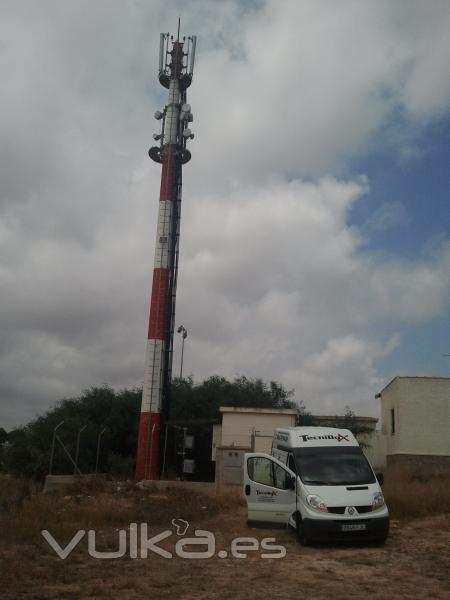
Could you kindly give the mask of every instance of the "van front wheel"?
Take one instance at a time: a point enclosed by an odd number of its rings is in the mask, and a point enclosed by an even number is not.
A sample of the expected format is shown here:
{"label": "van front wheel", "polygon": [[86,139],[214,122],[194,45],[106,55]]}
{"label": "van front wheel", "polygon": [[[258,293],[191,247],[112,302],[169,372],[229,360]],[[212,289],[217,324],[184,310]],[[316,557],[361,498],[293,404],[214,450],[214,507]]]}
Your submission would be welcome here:
{"label": "van front wheel", "polygon": [[297,513],[296,516],[296,530],[298,539],[300,543],[304,546],[308,546],[311,542],[310,538],[306,536],[303,525],[301,517],[299,513]]}

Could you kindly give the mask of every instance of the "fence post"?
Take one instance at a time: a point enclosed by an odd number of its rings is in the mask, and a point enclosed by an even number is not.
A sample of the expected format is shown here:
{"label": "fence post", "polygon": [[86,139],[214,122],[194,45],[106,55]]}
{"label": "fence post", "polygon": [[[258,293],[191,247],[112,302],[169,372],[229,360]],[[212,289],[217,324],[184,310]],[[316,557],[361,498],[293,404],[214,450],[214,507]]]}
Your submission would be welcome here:
{"label": "fence post", "polygon": [[64,420],[54,427],[53,434],[51,450],[49,468],[49,475],[52,475],[53,465],[54,454],[56,437],[56,431],[64,424]]}
{"label": "fence post", "polygon": [[77,432],[76,451],[75,457],[74,474],[75,474],[77,470],[80,471],[78,468],[79,447],[81,433],[85,430],[88,425],[86,424]]}
{"label": "fence post", "polygon": [[106,430],[108,428],[104,427],[99,433],[97,443],[96,461],[95,468],[95,473],[96,475],[98,471],[98,467],[100,448],[100,444],[101,438],[103,434]]}

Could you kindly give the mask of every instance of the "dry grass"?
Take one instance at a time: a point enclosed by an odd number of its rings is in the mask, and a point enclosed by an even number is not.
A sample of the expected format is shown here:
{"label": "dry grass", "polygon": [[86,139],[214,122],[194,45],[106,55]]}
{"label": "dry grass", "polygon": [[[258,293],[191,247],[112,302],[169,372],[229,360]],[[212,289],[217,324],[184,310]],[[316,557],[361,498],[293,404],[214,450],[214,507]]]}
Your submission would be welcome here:
{"label": "dry grass", "polygon": [[[157,600],[170,597],[186,600],[251,600],[262,593],[284,599],[294,597],[327,600],[335,596],[356,600],[368,595],[375,600],[384,600],[387,588],[391,597],[413,598],[420,596],[446,600],[450,593],[448,574],[450,567],[449,545],[450,517],[442,514],[409,522],[406,518],[445,511],[449,496],[448,479],[419,480],[404,472],[389,471],[386,475],[385,493],[394,519],[403,518],[393,523],[387,544],[383,548],[365,547],[360,548],[304,547],[298,544],[294,533],[247,528],[245,507],[238,497],[210,497],[200,493],[173,488],[163,492],[152,489],[140,490],[132,483],[97,481],[85,483],[65,494],[43,495],[22,482],[11,482],[0,491],[0,595],[3,600],[77,600],[115,598],[122,600]],[[117,549],[117,528],[127,528],[130,522],[147,521],[152,536],[168,528],[173,516],[188,519],[192,526],[214,532],[218,550],[230,550],[232,540],[238,536],[273,537],[287,549],[286,557],[281,560],[265,560],[252,552],[248,560],[214,557],[208,560],[188,561],[175,556],[170,561],[153,554],[147,559],[132,560],[128,557],[110,561],[91,559],[85,541],[64,561],[60,560],[40,536],[40,529],[48,528],[64,546],[78,529],[94,528],[99,534],[99,549]],[[167,548],[172,550],[176,537],[174,532]],[[434,490],[439,490],[437,503]]]}
{"label": "dry grass", "polygon": [[[230,511],[237,510],[242,504],[242,499],[235,496],[211,496],[174,487],[163,492],[155,489],[138,489],[133,482],[118,482],[96,479],[81,482],[69,492],[62,494],[43,495],[36,487],[25,481],[11,479],[0,485],[0,544],[35,542],[43,529],[49,529],[62,540],[69,539],[77,529],[115,530],[127,526],[132,522],[146,522],[150,525],[169,526],[172,518],[181,517],[196,524],[212,517],[222,522]],[[450,513],[450,474],[439,475],[428,472],[412,472],[404,468],[392,468],[387,470],[383,489],[392,518],[405,520],[441,514]]]}
{"label": "dry grass", "polygon": [[20,508],[25,500],[30,497],[33,491],[36,491],[36,487],[27,480],[17,480],[8,476],[9,477],[0,477],[0,514],[8,512],[14,509]]}
{"label": "dry grass", "polygon": [[116,529],[128,527],[132,522],[154,525],[170,526],[172,519],[179,517],[197,523],[239,506],[243,502],[236,496],[212,496],[175,487],[162,492],[155,489],[138,489],[133,482],[119,483],[115,482],[95,481],[81,483],[69,492],[45,495],[32,489],[24,482],[11,480],[8,488],[4,488],[0,495],[0,543],[23,543],[34,542],[40,538],[40,532],[47,528],[56,537],[69,540],[78,529],[94,529],[98,531],[108,530],[113,533]]}
{"label": "dry grass", "polygon": [[412,470],[402,467],[392,467],[385,472],[385,482],[383,490],[391,516],[395,519],[409,519],[441,514],[450,513],[450,474],[429,472],[429,470]]}

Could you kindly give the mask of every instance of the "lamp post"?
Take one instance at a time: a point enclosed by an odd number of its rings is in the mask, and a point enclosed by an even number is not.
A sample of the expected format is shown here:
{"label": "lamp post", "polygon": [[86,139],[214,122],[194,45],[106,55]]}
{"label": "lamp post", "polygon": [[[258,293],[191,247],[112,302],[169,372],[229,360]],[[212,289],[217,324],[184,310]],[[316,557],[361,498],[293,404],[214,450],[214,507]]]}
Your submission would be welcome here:
{"label": "lamp post", "polygon": [[187,331],[183,325],[180,325],[177,330],[177,332],[182,334],[182,346],[181,355],[180,376],[180,381],[182,378],[183,365],[184,349],[184,343],[187,336]]}

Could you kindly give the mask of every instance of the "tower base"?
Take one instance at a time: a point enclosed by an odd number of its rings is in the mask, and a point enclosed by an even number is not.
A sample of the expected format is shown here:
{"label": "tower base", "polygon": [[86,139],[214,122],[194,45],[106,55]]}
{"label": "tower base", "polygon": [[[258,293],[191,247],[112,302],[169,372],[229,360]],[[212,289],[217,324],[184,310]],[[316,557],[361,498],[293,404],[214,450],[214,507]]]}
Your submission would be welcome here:
{"label": "tower base", "polygon": [[135,476],[136,480],[155,480],[159,478],[159,454],[161,427],[161,413],[150,413],[142,412],[140,416],[140,420],[138,440],[139,440],[137,453],[136,468]]}

